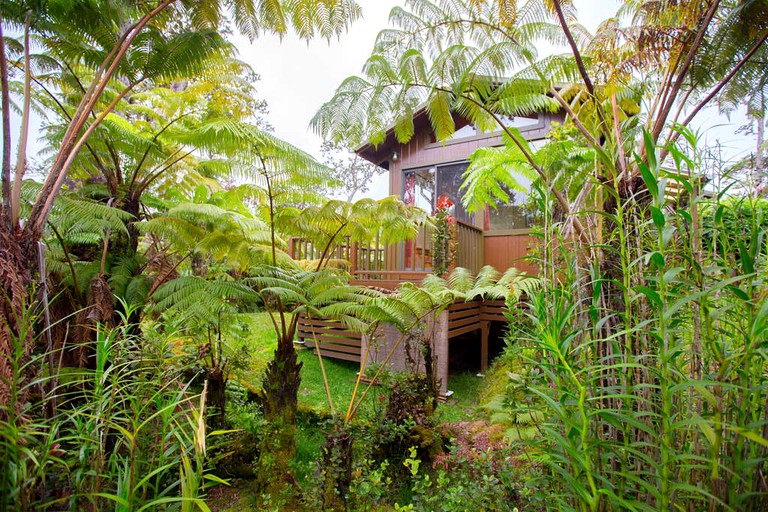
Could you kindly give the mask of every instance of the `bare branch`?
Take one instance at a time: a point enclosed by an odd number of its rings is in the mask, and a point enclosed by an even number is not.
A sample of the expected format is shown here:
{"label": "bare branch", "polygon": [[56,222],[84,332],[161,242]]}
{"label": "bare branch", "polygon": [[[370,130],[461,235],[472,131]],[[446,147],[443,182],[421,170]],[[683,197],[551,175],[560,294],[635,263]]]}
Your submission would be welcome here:
{"label": "bare branch", "polygon": [[23,110],[16,166],[10,204],[10,221],[12,226],[16,226],[18,222],[21,197],[21,186],[26,164],[26,150],[28,139],[31,98],[31,80],[29,34],[32,11],[28,9],[25,21],[24,44],[24,63],[25,69]]}

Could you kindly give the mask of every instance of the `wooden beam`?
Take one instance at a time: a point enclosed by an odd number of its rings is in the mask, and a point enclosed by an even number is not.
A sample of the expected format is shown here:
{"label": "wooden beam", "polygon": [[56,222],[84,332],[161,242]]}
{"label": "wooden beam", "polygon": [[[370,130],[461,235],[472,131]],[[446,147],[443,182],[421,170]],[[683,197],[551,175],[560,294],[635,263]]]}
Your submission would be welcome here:
{"label": "wooden beam", "polygon": [[488,365],[488,342],[490,327],[490,322],[484,320],[481,324],[481,372],[486,372]]}

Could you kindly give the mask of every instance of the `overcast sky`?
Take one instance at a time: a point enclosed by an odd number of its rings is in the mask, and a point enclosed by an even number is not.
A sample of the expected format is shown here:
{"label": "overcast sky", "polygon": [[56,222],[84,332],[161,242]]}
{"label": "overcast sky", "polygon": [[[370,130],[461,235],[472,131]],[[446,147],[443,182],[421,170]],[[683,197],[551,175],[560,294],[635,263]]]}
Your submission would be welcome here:
{"label": "overcast sky", "polygon": [[[240,58],[250,64],[261,77],[257,87],[259,97],[267,100],[269,107],[268,121],[274,126],[277,136],[318,157],[321,141],[309,128],[309,122],[321,105],[332,97],[335,90],[347,76],[360,74],[364,63],[370,55],[377,34],[382,30],[389,27],[389,13],[392,7],[405,4],[404,0],[358,0],[363,12],[363,18],[354,23],[346,34],[334,41],[312,40],[309,44],[290,34],[281,40],[275,36],[263,36],[251,44],[244,38],[237,38],[236,43],[240,52]],[[599,22],[615,13],[618,3],[614,0],[575,0],[581,22],[590,30],[594,30]],[[385,179],[378,179],[371,187],[369,195],[379,198],[388,194]]]}
{"label": "overcast sky", "polygon": [[[404,5],[404,0],[358,0],[365,18],[353,24],[348,33],[330,43],[317,39],[307,44],[293,35],[286,36],[282,41],[273,36],[263,36],[252,44],[243,38],[237,40],[241,58],[250,64],[262,77],[257,86],[259,96],[267,100],[269,107],[268,119],[275,128],[276,135],[306,151],[319,156],[320,140],[308,129],[310,120],[321,104],[331,98],[336,87],[348,76],[359,74],[365,61],[370,54],[375,38],[379,31],[388,27],[388,15],[394,5]],[[574,0],[580,21],[592,32],[602,20],[616,13],[618,4],[615,0]],[[736,128],[745,121],[737,115],[730,126],[709,130],[706,136],[711,140],[716,138],[739,153],[749,152],[753,143],[744,136],[734,134]],[[727,124],[728,120],[709,113],[700,115],[699,123],[705,128]]]}
{"label": "overcast sky", "polygon": [[392,6],[404,4],[394,0],[360,0],[364,18],[353,24],[347,33],[329,43],[322,40],[313,40],[308,44],[292,34],[285,36],[282,41],[276,36],[262,36],[252,44],[242,37],[236,39],[241,59],[249,63],[261,77],[261,81],[256,85],[259,97],[267,100],[269,107],[268,119],[275,129],[276,135],[319,157],[320,140],[312,134],[309,128],[309,122],[322,103],[331,98],[338,85],[348,76],[358,74],[371,52],[377,33],[388,26],[388,17]]}

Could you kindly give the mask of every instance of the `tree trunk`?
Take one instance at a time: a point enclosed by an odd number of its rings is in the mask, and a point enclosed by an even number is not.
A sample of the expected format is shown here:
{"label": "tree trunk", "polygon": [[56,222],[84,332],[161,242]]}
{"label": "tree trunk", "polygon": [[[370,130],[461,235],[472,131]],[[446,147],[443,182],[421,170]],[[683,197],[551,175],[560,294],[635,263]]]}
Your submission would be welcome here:
{"label": "tree trunk", "polygon": [[[0,299],[0,419],[7,417],[8,408],[13,407],[14,412],[19,412],[25,401],[28,388],[25,384],[31,369],[26,367],[20,374],[13,369],[13,363],[23,367],[28,363],[34,344],[34,336],[29,313],[30,301],[29,291],[32,283],[32,274],[28,269],[25,247],[21,238],[15,233],[11,233],[5,223],[0,223]],[[23,382],[14,382],[18,376],[22,377]]]}
{"label": "tree trunk", "polygon": [[225,409],[226,405],[226,384],[227,380],[225,374],[219,366],[207,370],[208,387],[207,400],[209,413],[207,418],[209,427],[214,430],[224,429],[226,426]]}
{"label": "tree trunk", "polygon": [[324,510],[339,511],[347,510],[346,495],[350,487],[352,476],[352,453],[353,439],[349,431],[340,422],[334,424],[333,429],[326,436],[325,444],[322,448],[322,469],[325,476],[322,502]]}
{"label": "tree trunk", "polygon": [[274,497],[287,488],[296,484],[295,480],[290,473],[288,462],[294,457],[296,449],[296,417],[301,364],[298,360],[291,336],[284,339],[280,339],[272,361],[268,365],[263,381],[262,405],[264,417],[268,424],[268,428],[261,442],[260,454],[257,467],[257,480],[260,491]]}

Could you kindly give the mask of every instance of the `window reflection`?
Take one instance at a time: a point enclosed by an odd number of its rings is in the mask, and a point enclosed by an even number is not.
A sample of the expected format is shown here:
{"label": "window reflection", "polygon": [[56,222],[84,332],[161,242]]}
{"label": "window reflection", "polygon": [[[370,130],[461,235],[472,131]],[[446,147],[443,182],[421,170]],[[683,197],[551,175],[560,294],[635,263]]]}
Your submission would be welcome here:
{"label": "window reflection", "polygon": [[[414,169],[404,171],[403,201],[407,204],[417,206],[429,212],[433,212],[437,198],[446,194],[454,205],[451,214],[459,221],[474,224],[474,215],[469,214],[461,203],[460,186],[463,180],[462,175],[468,166],[468,162],[462,162],[433,167]],[[495,208],[486,204],[484,230],[495,231],[530,228],[538,222],[535,215],[526,208],[527,197],[531,186],[531,180],[519,174],[516,179],[526,192],[514,191],[501,184],[504,190],[509,194],[510,200],[507,205],[499,201]]]}
{"label": "window reflection", "polygon": [[[537,223],[535,215],[527,209],[525,204],[529,194],[509,189],[506,185],[500,184],[502,189],[509,195],[509,202],[506,204],[500,201],[496,203],[496,208],[490,205],[486,205],[485,212],[485,230],[494,231],[529,228]],[[529,192],[532,183],[528,178],[518,175],[516,178],[519,184]]]}
{"label": "window reflection", "polygon": [[468,165],[467,161],[461,163],[404,171],[404,178],[403,201],[407,204],[417,206],[430,212],[434,211],[436,199],[444,194],[454,203],[452,215],[458,220],[469,223],[473,223],[473,216],[468,214],[460,202],[459,188],[462,182],[462,175]]}

